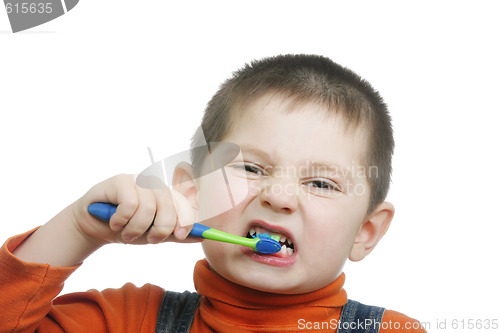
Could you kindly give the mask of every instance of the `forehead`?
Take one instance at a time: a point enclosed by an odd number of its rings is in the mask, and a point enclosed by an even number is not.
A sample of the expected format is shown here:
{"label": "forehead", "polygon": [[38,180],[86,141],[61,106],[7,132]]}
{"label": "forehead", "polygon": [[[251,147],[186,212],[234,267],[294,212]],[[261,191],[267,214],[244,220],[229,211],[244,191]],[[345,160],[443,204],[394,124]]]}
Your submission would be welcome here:
{"label": "forehead", "polygon": [[310,162],[334,159],[348,166],[361,165],[366,149],[366,136],[361,126],[347,126],[346,119],[337,112],[317,103],[307,102],[300,102],[275,94],[267,94],[244,106],[237,107],[233,110],[229,130],[223,141],[231,141],[243,146],[262,148],[271,155],[284,161],[301,159]]}

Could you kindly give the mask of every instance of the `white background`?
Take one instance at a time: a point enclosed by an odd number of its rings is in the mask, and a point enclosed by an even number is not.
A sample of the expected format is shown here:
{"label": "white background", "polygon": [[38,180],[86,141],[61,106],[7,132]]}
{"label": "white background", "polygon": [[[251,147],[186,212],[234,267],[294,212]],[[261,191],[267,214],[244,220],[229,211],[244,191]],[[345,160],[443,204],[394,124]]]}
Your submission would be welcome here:
{"label": "white background", "polygon": [[[117,173],[138,173],[150,164],[147,147],[151,147],[157,160],[188,148],[190,138],[200,121],[205,104],[230,73],[253,59],[284,53],[313,53],[325,55],[361,74],[381,92],[388,104],[394,120],[396,148],[392,189],[388,198],[397,209],[391,229],[375,251],[363,262],[346,264],[346,290],[353,299],[394,309],[431,324],[430,331],[437,331],[437,321],[447,319],[450,332],[452,319],[498,319],[499,275],[498,267],[499,209],[498,145],[500,141],[498,125],[499,101],[499,5],[494,1],[180,1],[82,0],[71,12],[53,21],[22,33],[12,34],[5,11],[0,8],[0,90],[1,200],[0,241],[44,223],[98,182]],[[174,290],[192,289],[192,265],[203,255],[198,245],[165,244],[157,246],[110,245],[96,252],[68,281],[63,292],[119,287],[127,281],[140,285],[149,282]]]}

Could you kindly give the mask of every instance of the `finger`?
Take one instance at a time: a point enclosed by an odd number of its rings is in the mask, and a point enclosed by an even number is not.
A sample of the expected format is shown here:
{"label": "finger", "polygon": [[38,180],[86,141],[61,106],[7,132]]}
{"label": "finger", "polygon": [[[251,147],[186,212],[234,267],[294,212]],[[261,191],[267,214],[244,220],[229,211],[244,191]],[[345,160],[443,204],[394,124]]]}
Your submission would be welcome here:
{"label": "finger", "polygon": [[172,189],[172,196],[173,200],[177,213],[177,222],[176,227],[174,233],[175,237],[180,240],[184,240],[188,235],[195,221],[195,215],[194,210],[191,204],[183,195],[176,191]]}
{"label": "finger", "polygon": [[189,234],[193,227],[192,223],[190,226],[182,227],[178,222],[175,227],[174,234],[175,238],[179,240],[185,240],[186,238]]}
{"label": "finger", "polygon": [[137,209],[126,225],[121,233],[122,239],[127,242],[131,242],[146,232],[152,223],[155,217],[156,211],[156,200],[152,190],[147,189],[137,188],[139,203]]}
{"label": "finger", "polygon": [[177,221],[177,215],[176,211],[170,190],[168,188],[164,190],[155,190],[154,193],[156,197],[156,214],[155,218],[154,223],[148,233],[147,239],[149,243],[155,244],[163,241],[170,236],[173,231]]}
{"label": "finger", "polygon": [[112,193],[106,193],[106,201],[118,204],[117,210],[110,219],[109,224],[111,230],[118,231],[125,227],[138,208],[139,204],[139,195],[132,176],[129,175],[125,176],[113,177],[114,184]]}
{"label": "finger", "polygon": [[173,202],[177,213],[177,221],[180,226],[185,227],[191,225],[195,222],[195,215],[194,210],[190,202],[180,193],[173,189],[171,190]]}

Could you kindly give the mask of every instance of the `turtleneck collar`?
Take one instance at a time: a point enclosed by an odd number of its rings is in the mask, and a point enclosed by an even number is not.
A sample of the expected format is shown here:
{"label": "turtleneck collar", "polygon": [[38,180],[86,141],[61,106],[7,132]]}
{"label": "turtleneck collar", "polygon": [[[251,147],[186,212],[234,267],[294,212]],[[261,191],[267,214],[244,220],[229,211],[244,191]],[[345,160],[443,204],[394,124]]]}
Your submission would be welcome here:
{"label": "turtleneck collar", "polygon": [[204,322],[213,328],[221,328],[227,325],[232,325],[239,328],[248,327],[255,329],[259,327],[269,328],[278,326],[282,329],[287,326],[297,328],[298,319],[304,319],[308,321],[326,321],[339,318],[342,306],[347,303],[347,295],[343,288],[345,277],[344,272],[332,283],[319,290],[303,294],[276,294],[254,290],[228,281],[211,270],[207,260],[201,260],[196,263],[194,274],[194,282],[197,292],[203,296],[200,305],[200,314]]}

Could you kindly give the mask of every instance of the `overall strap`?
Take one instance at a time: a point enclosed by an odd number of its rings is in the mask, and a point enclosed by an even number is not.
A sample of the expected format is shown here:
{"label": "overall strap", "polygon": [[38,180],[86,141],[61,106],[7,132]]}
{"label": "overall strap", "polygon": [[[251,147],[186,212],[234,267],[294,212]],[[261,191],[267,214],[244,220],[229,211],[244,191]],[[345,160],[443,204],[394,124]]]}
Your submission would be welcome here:
{"label": "overall strap", "polygon": [[378,333],[380,328],[385,309],[380,307],[366,305],[352,300],[348,300],[348,303],[343,306],[337,333]]}
{"label": "overall strap", "polygon": [[157,316],[156,333],[185,333],[189,332],[191,326],[194,318],[195,313],[198,307],[200,299],[200,295],[194,292],[185,291],[182,293],[166,291]]}

